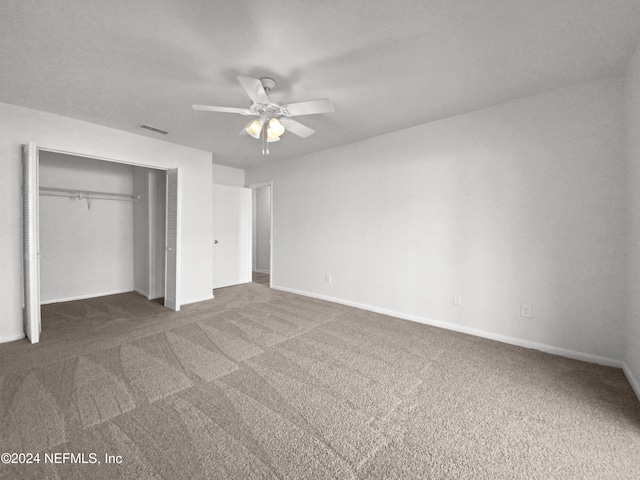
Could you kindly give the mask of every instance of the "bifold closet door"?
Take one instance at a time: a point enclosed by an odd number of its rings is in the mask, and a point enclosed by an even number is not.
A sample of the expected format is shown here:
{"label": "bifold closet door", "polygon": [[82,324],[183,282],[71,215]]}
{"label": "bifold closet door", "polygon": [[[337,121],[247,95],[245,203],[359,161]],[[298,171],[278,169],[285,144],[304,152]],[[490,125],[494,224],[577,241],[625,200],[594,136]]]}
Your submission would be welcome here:
{"label": "bifold closet door", "polygon": [[23,316],[24,330],[31,343],[38,343],[41,331],[39,263],[39,164],[37,147],[33,142],[23,146],[23,242],[24,286],[24,311]]}
{"label": "bifold closet door", "polygon": [[167,170],[166,221],[166,241],[165,264],[165,306],[176,311],[180,310],[179,295],[180,290],[179,286],[180,265],[179,258],[180,234],[180,194],[179,173],[178,169]]}

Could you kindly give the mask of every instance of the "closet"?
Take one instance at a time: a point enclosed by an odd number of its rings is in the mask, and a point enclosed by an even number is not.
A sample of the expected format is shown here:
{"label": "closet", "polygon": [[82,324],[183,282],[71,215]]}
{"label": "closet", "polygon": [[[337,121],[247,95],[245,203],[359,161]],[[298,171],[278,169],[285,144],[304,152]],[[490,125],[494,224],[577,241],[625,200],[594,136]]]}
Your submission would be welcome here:
{"label": "closet", "polygon": [[165,284],[166,171],[41,150],[39,155],[39,223],[40,261],[40,300],[41,304],[135,291],[150,299],[164,297]]}

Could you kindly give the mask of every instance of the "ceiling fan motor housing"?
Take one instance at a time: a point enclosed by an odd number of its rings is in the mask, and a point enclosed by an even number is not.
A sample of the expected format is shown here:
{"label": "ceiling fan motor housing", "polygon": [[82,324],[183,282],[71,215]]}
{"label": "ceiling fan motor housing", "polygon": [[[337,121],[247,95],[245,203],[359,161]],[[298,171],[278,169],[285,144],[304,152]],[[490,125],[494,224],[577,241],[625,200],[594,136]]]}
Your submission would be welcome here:
{"label": "ceiling fan motor housing", "polygon": [[263,87],[267,93],[273,88],[276,84],[275,80],[269,77],[262,77],[259,79]]}
{"label": "ceiling fan motor housing", "polygon": [[[252,113],[260,115],[264,119],[268,119],[276,117],[282,116],[284,113],[281,106],[273,103],[265,104],[254,103],[250,108],[250,110]],[[261,77],[259,80],[267,94],[274,88],[276,84],[275,80],[269,77]]]}
{"label": "ceiling fan motor housing", "polygon": [[250,112],[264,118],[270,118],[277,117],[281,116],[285,114],[281,106],[272,103],[266,104],[261,104],[253,103],[249,109]]}

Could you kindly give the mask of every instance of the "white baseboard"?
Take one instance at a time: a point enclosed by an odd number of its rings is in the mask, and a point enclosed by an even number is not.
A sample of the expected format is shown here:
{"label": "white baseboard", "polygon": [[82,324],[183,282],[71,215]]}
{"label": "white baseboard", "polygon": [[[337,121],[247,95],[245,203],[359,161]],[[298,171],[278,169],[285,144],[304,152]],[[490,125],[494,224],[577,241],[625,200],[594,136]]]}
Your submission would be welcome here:
{"label": "white baseboard", "polygon": [[10,335],[6,336],[0,336],[0,343],[5,343],[20,340],[24,338],[25,338],[25,334],[21,332],[21,334]]}
{"label": "white baseboard", "polygon": [[[104,296],[125,293],[131,292],[132,290],[127,290],[125,291],[120,291],[107,293],[86,295],[63,299],[52,300],[44,302],[41,302],[41,305],[71,301]],[[191,299],[187,301],[182,302],[181,305],[185,305],[213,299],[215,295],[211,294],[207,296],[202,298]],[[147,295],[142,292],[137,290],[133,290],[134,291],[139,294],[150,300]]]}
{"label": "white baseboard", "polygon": [[258,268],[254,269],[253,270],[253,271],[259,273],[270,274],[270,270],[260,269],[256,269]]}
{"label": "white baseboard", "polygon": [[181,302],[181,305],[185,305],[209,300],[214,299],[214,295],[212,294],[202,298],[190,299],[187,301],[185,301]]}
{"label": "white baseboard", "polygon": [[278,286],[271,285],[272,289],[309,297],[320,299],[398,318],[475,336],[493,340],[508,344],[519,346],[573,359],[618,368],[623,368],[623,363],[619,360],[557,347],[477,329],[462,326],[447,322],[440,321],[414,315],[405,314],[391,310],[341,299]]}
{"label": "white baseboard", "polygon": [[636,379],[632,372],[628,366],[625,362],[622,367],[626,377],[633,389],[635,393],[639,400],[640,400],[640,383],[637,378]]}
{"label": "white baseboard", "polygon": [[134,289],[134,291],[144,297],[148,300],[150,300],[149,295],[148,293],[138,289]]}
{"label": "white baseboard", "polygon": [[135,289],[134,290],[134,291],[144,297],[148,300],[150,301],[162,298],[164,298],[164,293],[157,295],[152,296],[152,295],[145,292],[141,290]]}
{"label": "white baseboard", "polygon": [[40,304],[43,305],[72,301],[98,297],[118,294],[127,293],[131,292],[133,290],[130,289],[126,290],[122,290],[98,293],[89,294],[65,298],[53,299],[54,300],[41,301]]}

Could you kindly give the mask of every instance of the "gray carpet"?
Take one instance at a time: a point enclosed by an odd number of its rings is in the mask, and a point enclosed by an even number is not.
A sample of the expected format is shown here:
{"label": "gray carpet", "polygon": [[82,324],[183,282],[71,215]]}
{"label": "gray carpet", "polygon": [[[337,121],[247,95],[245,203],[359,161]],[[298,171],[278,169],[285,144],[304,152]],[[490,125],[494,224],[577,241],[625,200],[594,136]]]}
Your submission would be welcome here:
{"label": "gray carpet", "polygon": [[[176,314],[133,293],[44,306],[42,343],[33,346],[23,341],[0,345],[0,451],[41,453],[40,464],[0,465],[1,479],[85,478],[172,479],[640,479],[640,404],[620,370],[589,364],[273,290],[257,283],[217,290],[215,300],[188,305]],[[60,456],[45,458],[44,453],[85,453],[85,465]],[[105,464],[105,454],[122,457],[121,463]]]}
{"label": "gray carpet", "polygon": [[252,282],[269,286],[270,282],[270,274],[268,273],[256,272],[252,272]]}

